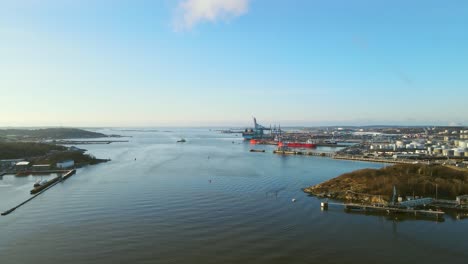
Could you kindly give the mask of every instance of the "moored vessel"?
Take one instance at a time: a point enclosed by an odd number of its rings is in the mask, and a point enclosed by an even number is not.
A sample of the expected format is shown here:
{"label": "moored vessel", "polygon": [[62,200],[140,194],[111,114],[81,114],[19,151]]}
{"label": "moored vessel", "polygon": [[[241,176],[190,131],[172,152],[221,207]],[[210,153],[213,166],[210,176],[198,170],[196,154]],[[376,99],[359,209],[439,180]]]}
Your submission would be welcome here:
{"label": "moored vessel", "polygon": [[297,148],[314,148],[317,146],[315,142],[313,140],[309,139],[305,142],[280,142],[278,143],[278,147],[282,147]]}

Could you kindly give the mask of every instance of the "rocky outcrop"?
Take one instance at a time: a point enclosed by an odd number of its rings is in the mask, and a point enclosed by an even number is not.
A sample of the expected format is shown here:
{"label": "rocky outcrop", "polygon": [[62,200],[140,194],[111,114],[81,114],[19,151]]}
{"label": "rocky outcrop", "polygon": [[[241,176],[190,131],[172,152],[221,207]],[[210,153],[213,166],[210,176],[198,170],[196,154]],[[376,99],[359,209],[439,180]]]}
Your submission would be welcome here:
{"label": "rocky outcrop", "polygon": [[380,169],[366,169],[344,174],[338,177],[314,186],[303,189],[303,191],[312,195],[319,197],[365,203],[385,203],[389,201],[392,195],[393,186],[397,186],[398,194],[402,196],[413,196],[434,197],[437,184],[438,198],[454,199],[458,195],[468,193],[468,172],[456,170],[442,166],[433,166],[414,164],[400,164]]}

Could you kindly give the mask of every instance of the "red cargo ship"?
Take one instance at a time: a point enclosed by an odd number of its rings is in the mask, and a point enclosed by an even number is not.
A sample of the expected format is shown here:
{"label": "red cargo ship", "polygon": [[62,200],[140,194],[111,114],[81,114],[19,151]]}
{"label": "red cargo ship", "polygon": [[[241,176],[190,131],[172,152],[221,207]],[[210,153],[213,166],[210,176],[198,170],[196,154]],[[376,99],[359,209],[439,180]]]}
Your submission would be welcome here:
{"label": "red cargo ship", "polygon": [[280,142],[278,143],[278,147],[282,147],[299,148],[315,148],[317,145],[310,139],[305,142]]}
{"label": "red cargo ship", "polygon": [[250,142],[250,144],[254,145],[258,144],[269,145],[277,145],[278,143],[276,141],[270,140],[255,139],[251,139]]}

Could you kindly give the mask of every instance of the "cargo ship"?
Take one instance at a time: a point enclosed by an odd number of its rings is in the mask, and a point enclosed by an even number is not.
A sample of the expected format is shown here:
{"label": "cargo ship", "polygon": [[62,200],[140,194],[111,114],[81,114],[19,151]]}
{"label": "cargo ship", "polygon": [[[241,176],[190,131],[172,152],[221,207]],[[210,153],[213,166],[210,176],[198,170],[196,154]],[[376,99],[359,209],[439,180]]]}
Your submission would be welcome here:
{"label": "cargo ship", "polygon": [[255,145],[259,144],[264,145],[277,145],[278,143],[279,142],[269,139],[271,140],[259,139],[252,139],[248,142],[250,142],[250,144]]}
{"label": "cargo ship", "polygon": [[317,146],[315,142],[313,140],[309,139],[305,142],[280,142],[278,143],[278,147],[299,148],[314,148]]}

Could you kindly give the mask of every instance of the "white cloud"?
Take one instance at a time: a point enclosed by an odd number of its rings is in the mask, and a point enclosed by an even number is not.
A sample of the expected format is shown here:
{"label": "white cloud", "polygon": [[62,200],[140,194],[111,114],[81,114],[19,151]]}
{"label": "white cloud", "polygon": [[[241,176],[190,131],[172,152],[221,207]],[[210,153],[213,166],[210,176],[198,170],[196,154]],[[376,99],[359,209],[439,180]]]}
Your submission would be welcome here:
{"label": "white cloud", "polygon": [[176,20],[174,25],[177,30],[187,30],[192,28],[197,24],[204,21],[215,22],[220,19],[225,20],[245,14],[248,10],[249,2],[251,0],[184,0],[179,3],[177,13]]}

